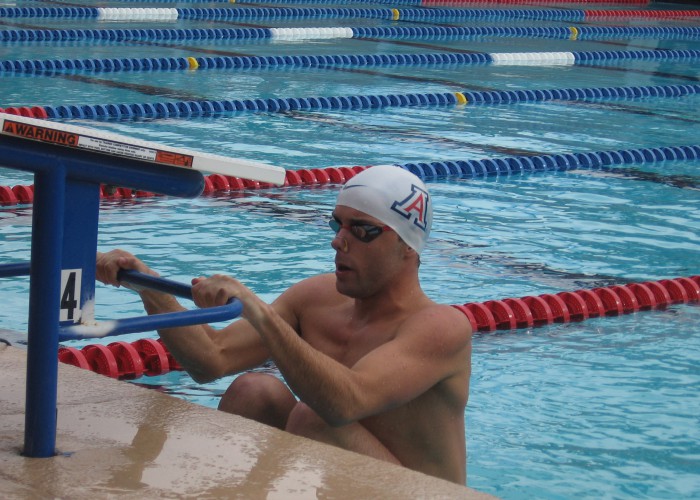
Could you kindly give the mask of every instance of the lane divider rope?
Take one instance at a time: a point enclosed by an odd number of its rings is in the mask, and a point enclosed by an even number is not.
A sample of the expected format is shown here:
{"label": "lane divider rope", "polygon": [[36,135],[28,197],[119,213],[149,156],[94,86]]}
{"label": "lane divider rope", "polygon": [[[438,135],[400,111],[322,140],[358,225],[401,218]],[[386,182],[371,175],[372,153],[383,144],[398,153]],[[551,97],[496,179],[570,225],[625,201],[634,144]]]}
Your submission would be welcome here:
{"label": "lane divider rope", "polygon": [[[557,323],[578,322],[594,318],[615,316],[656,309],[662,309],[675,304],[700,303],[700,275],[571,291],[522,297],[452,305],[468,317],[474,332],[493,332],[499,330],[529,329]],[[155,376],[182,369],[160,339],[144,338],[131,343],[123,341],[114,342],[107,345],[91,344],[80,349],[64,346],[59,347],[58,357],[59,361],[117,379],[134,379],[144,376]]]}
{"label": "lane divider rope", "polygon": [[[448,178],[479,178],[496,175],[515,175],[525,173],[566,171],[579,169],[600,170],[609,169],[619,165],[644,164],[668,161],[700,161],[700,145],[677,146],[560,154],[505,157],[473,160],[454,160],[398,164],[394,166],[408,170],[427,182]],[[353,166],[287,170],[284,186],[310,186],[342,184],[364,169],[372,166]],[[218,196],[228,192],[274,188],[271,184],[218,174],[205,175],[204,196]],[[34,193],[34,185],[17,185],[12,187],[0,185],[0,205],[32,204]],[[153,193],[121,187],[101,186],[100,197],[106,200],[126,200],[157,196]]]}
{"label": "lane divider rope", "polygon": [[[650,4],[652,0],[315,0],[314,4],[330,4],[334,5],[355,4],[381,4],[419,6],[450,5],[454,6],[467,5],[497,5],[510,4],[530,6],[558,4],[576,4],[635,5],[641,6]],[[177,3],[235,3],[239,5],[253,5],[257,6],[260,2],[229,0],[181,0]],[[263,3],[267,5],[291,4],[306,5],[309,1],[301,0],[267,0]],[[153,0],[148,3],[173,3],[173,0]],[[143,3],[143,0],[121,0],[125,3]]]}
{"label": "lane divider rope", "polygon": [[104,8],[82,7],[1,7],[0,18],[93,18],[106,21],[150,21],[159,22],[167,20],[254,20],[316,18],[331,19],[376,19],[417,21],[430,20],[446,21],[451,20],[517,19],[540,20],[573,21],[578,22],[599,19],[607,20],[628,19],[694,19],[700,17],[700,10],[668,10],[546,9],[475,9],[453,8],[315,8],[287,7],[181,8]]}
{"label": "lane divider rope", "polygon": [[454,106],[466,101],[466,105],[490,105],[553,101],[584,101],[592,99],[633,99],[650,97],[661,98],[673,98],[700,94],[700,84],[684,85],[584,88],[544,89],[540,90],[478,91],[396,94],[285,98],[266,98],[214,101],[177,101],[150,103],[123,103],[100,105],[23,106],[6,108],[4,112],[42,119],[57,119],[120,120],[146,118],[159,119],[171,118],[214,117],[241,112],[266,112],[379,109],[389,107],[434,106]]}
{"label": "lane divider rope", "polygon": [[21,73],[86,72],[102,72],[215,69],[256,69],[311,68],[345,66],[367,67],[409,65],[486,65],[572,65],[627,60],[663,61],[686,60],[697,61],[700,57],[700,50],[652,49],[654,50],[546,52],[494,53],[477,52],[471,53],[442,53],[344,55],[261,56],[235,56],[160,58],[134,58],[27,60],[0,60],[0,77],[5,73]]}
{"label": "lane divider rope", "polygon": [[[700,35],[700,27],[692,26],[592,26],[558,27],[478,26],[470,27],[442,26],[378,26],[374,27],[296,28],[210,28],[180,29],[176,28],[128,29],[21,29],[0,31],[0,42],[61,41],[128,41],[219,40],[308,40],[334,38],[346,38],[350,31],[353,38],[364,39],[399,40],[417,39],[461,40],[477,37],[519,37],[594,40],[604,38],[646,38],[697,39]],[[390,11],[389,20],[394,20],[395,13]]]}
{"label": "lane divider rope", "polygon": [[[632,5],[648,5],[651,0],[315,0],[314,4],[333,4],[333,5],[366,3],[375,4],[407,5],[414,6],[423,6],[448,5],[455,6],[481,4],[488,5],[496,5],[511,4],[527,6],[558,4],[598,4],[615,5],[619,4]],[[302,0],[266,0],[264,4],[307,4]],[[247,1],[239,1],[238,5],[257,5],[259,2]],[[159,0],[162,1],[171,1],[169,0]]]}

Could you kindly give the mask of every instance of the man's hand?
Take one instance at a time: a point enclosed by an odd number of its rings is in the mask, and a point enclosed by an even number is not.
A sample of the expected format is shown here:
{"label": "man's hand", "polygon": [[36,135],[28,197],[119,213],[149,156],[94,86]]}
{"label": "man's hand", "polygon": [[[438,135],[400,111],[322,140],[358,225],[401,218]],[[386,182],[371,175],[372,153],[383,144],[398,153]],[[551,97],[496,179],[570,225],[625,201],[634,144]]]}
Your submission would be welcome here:
{"label": "man's hand", "polygon": [[254,326],[258,326],[258,322],[269,314],[268,305],[261,300],[256,294],[236,279],[226,275],[217,274],[207,278],[201,277],[192,279],[192,293],[195,304],[201,308],[225,305],[231,298],[236,298],[242,302],[243,306],[243,311],[241,317],[250,321]]}
{"label": "man's hand", "polygon": [[120,269],[129,269],[154,276],[159,276],[157,273],[149,268],[140,260],[130,253],[123,250],[116,249],[106,253],[97,253],[96,266],[96,279],[107,285],[112,285],[118,287],[122,285],[132,290],[139,291],[141,287],[120,282],[117,277]]}

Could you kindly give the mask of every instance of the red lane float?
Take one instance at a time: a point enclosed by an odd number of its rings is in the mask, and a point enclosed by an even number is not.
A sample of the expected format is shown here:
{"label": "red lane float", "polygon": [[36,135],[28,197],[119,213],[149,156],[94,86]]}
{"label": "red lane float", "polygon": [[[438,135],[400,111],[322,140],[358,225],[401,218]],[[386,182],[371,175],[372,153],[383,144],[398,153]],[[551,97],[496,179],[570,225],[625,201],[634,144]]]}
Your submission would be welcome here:
{"label": "red lane float", "polygon": [[563,302],[565,307],[568,309],[570,321],[582,321],[589,318],[589,310],[585,300],[579,294],[570,292],[560,292],[556,295],[560,297]]}
{"label": "red lane float", "polygon": [[29,204],[33,203],[34,191],[34,185],[27,186],[21,185],[17,185],[12,188],[12,190],[15,196],[20,204]]}
{"label": "red lane float", "polygon": [[[364,166],[355,166],[353,167],[333,167],[292,170],[287,170],[284,186],[308,186],[332,184],[343,184],[355,175],[368,167]],[[267,189],[274,186],[268,183],[217,174],[204,176],[204,187],[202,195],[215,196],[225,193],[247,190]],[[0,186],[0,205],[32,204],[33,200],[33,185],[29,186],[18,185],[13,187],[5,186]],[[162,196],[150,192],[133,190],[129,188],[103,185],[100,188],[100,198],[104,200],[128,200],[145,197]]]}
{"label": "red lane float", "polygon": [[596,318],[605,315],[605,308],[602,301],[599,296],[594,293],[590,290],[580,290],[575,293],[578,297],[582,299],[586,306],[589,318]]}
{"label": "red lane float", "polygon": [[[475,332],[490,332],[498,330],[510,330],[537,327],[555,323],[577,322],[590,318],[620,315],[682,303],[700,302],[700,275],[651,282],[635,283],[568,292],[487,301],[483,303],[465,303],[451,306],[464,313]],[[155,376],[182,369],[160,339],[140,339],[130,344],[125,342],[114,342],[108,345],[88,345],[79,350],[72,347],[59,347],[58,361],[118,379],[133,379],[143,376]]]}
{"label": "red lane float", "polygon": [[[533,319],[533,327],[541,326],[553,323],[554,321],[554,315],[549,305],[542,297],[532,296],[527,296],[522,298],[523,302],[530,308]],[[476,329],[472,323],[473,330],[481,331],[477,324]]]}
{"label": "red lane float", "polygon": [[246,185],[243,180],[237,177],[228,176],[227,178],[230,190],[240,190],[245,189]]}
{"label": "red lane float", "polygon": [[132,343],[143,362],[145,374],[150,376],[162,374],[169,372],[171,368],[171,364],[169,360],[169,354],[161,342],[154,339],[142,339]]}
{"label": "red lane float", "polygon": [[584,10],[584,20],[599,20],[622,19],[620,18],[629,19],[681,19],[696,18],[700,17],[700,10]]}
{"label": "red lane float", "polygon": [[18,200],[13,191],[14,190],[7,186],[0,186],[0,205],[14,205],[18,204]]}
{"label": "red lane float", "polygon": [[474,331],[487,332],[497,330],[536,327],[559,322],[564,323],[599,317],[625,314],[683,303],[700,302],[700,275],[687,278],[683,277],[652,282],[635,283],[553,294],[544,294],[537,296],[528,296],[518,299],[510,298],[482,303],[470,303],[453,306],[465,314],[471,323]]}
{"label": "red lane float", "polygon": [[132,343],[120,341],[111,343],[107,346],[99,344],[88,345],[80,349],[62,346],[58,352],[58,358],[61,362],[92,371],[115,379],[135,379],[144,375],[151,376],[164,374],[172,370],[181,370],[182,368],[167,350],[160,339],[141,339]]}
{"label": "red lane float", "polygon": [[85,346],[82,350],[92,370],[100,374],[113,378],[119,378],[120,372],[115,355],[107,346],[96,344]]}
{"label": "red lane float", "polygon": [[495,4],[500,5],[504,4],[511,5],[534,5],[579,4],[613,4],[617,5],[621,4],[630,5],[648,5],[650,0],[422,0],[420,6],[438,6],[449,5],[453,6],[483,4]]}
{"label": "red lane float", "polygon": [[507,298],[502,301],[509,306],[515,315],[516,328],[528,328],[534,326],[534,320],[532,312],[522,299],[516,298]]}
{"label": "red lane float", "polygon": [[495,300],[484,302],[484,305],[492,313],[495,323],[495,329],[515,329],[517,326],[517,321],[513,310],[505,301]]}

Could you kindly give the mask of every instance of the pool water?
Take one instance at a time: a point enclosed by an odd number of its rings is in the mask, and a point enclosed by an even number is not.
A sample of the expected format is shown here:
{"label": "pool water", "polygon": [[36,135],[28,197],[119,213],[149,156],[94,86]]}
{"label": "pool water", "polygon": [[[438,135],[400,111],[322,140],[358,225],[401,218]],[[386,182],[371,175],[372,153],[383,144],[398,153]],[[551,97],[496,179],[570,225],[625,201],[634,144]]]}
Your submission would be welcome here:
{"label": "pool water", "polygon": [[[471,394],[467,414],[469,486],[504,498],[700,498],[700,398],[700,341],[697,335],[700,307],[690,304],[618,317],[474,336]],[[698,160],[694,159],[621,165],[608,168],[432,180],[428,183],[435,205],[433,233],[420,268],[425,291],[439,303],[458,304],[700,274],[700,206]],[[187,119],[69,120],[74,123],[208,152],[262,161],[290,169],[408,163],[697,145],[700,97],[696,94],[672,97],[397,107],[368,110],[293,111],[281,113],[241,112]],[[482,90],[519,90],[697,84],[700,76],[697,59],[667,61],[631,60],[569,66],[440,65],[315,68],[33,74],[0,73],[0,107],[163,102],[184,100],[363,95]],[[337,185],[240,191],[184,200],[159,197],[103,202],[100,211],[99,249],[124,248],[138,254],[164,276],[186,283],[194,276],[223,272],[236,276],[269,301],[297,280],[334,269],[327,221],[337,193]],[[414,53],[457,51],[501,52],[582,50],[700,49],[699,37],[574,40],[492,37],[461,40],[190,41],[174,43],[58,42],[0,42],[0,59],[144,57],[187,57],[205,50],[247,55]],[[0,206],[0,263],[28,260],[31,243],[31,205]],[[213,408],[232,377],[200,386],[181,371],[134,381]],[[28,279],[4,279],[0,328],[27,331]],[[139,297],[127,291],[98,286],[96,312],[99,320],[142,315]],[[306,19],[293,21],[258,21],[257,26],[390,26],[391,21]],[[15,29],[14,22],[62,29],[98,26],[96,20],[10,19],[0,29]],[[0,168],[0,185],[31,184],[30,174]],[[73,342],[74,346],[156,336],[152,332],[96,341]],[[176,21],[167,27],[204,27],[206,21]],[[573,23],[526,21],[537,26],[559,26]],[[525,21],[493,21],[492,25],[524,25]],[[698,27],[697,21],[675,21],[677,25]],[[123,23],[102,23],[99,28],[129,26]],[[655,24],[647,20],[620,23],[626,25]]]}

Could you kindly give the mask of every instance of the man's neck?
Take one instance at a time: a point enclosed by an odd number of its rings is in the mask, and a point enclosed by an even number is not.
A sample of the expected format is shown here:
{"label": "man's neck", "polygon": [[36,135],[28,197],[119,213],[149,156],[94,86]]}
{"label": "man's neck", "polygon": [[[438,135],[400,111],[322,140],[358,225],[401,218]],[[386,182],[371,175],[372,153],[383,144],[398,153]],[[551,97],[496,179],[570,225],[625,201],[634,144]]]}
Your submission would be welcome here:
{"label": "man's neck", "polygon": [[407,310],[415,308],[426,301],[429,300],[421,288],[417,278],[409,283],[395,284],[372,296],[365,298],[358,298],[354,299],[354,319],[358,321],[369,322],[375,321],[379,319],[399,315]]}

